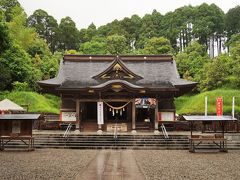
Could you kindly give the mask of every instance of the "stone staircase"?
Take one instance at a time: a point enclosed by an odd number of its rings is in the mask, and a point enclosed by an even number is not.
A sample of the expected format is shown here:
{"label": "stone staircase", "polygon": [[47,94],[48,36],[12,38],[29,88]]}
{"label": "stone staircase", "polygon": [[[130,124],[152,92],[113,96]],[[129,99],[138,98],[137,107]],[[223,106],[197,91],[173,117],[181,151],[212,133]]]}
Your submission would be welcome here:
{"label": "stone staircase", "polygon": [[[94,134],[88,135],[69,135],[68,138],[63,138],[62,135],[54,135],[51,134],[47,135],[35,135],[35,148],[56,148],[79,149],[141,149],[164,150],[187,150],[189,146],[188,137],[185,135],[173,135],[169,136],[169,139],[164,139],[163,135],[120,135],[116,138],[113,137],[113,135],[98,135]],[[228,141],[228,150],[240,149],[240,139],[233,139]],[[16,141],[12,141],[14,142],[9,142],[6,146],[6,148],[22,148],[26,146],[22,142]],[[200,144],[200,147],[207,150],[210,149],[217,149],[217,146],[211,143]]]}
{"label": "stone staircase", "polygon": [[151,123],[143,122],[136,122],[136,129],[139,130],[148,132],[148,131],[153,129],[153,127]]}

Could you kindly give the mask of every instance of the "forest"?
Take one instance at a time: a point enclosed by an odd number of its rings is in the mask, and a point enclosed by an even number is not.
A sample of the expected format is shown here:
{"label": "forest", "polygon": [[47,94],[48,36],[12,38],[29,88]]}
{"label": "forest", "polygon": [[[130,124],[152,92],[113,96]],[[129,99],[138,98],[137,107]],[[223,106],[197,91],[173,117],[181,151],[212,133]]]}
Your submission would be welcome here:
{"label": "forest", "polygon": [[198,87],[193,91],[200,92],[221,88],[240,89],[240,6],[234,7],[224,14],[223,10],[214,4],[209,5],[205,3],[198,6],[187,6],[181,7],[172,12],[162,14],[154,9],[151,14],[146,14],[142,17],[135,15],[119,20],[115,20],[97,28],[92,22],[87,28],[78,29],[74,21],[69,17],[65,17],[58,23],[56,19],[45,11],[41,9],[36,10],[32,15],[28,16],[17,0],[0,0],[0,91],[4,92],[9,91],[40,91],[36,81],[52,78],[57,74],[59,62],[64,54],[172,54],[177,63],[180,76],[186,79],[198,82]]}

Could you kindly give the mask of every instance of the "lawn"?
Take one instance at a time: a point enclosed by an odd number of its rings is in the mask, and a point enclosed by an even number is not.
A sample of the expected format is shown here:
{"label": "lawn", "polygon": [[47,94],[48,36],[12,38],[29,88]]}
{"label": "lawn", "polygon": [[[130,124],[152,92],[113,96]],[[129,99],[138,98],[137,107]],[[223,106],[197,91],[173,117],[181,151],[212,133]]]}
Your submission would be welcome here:
{"label": "lawn", "polygon": [[59,114],[60,104],[60,98],[56,96],[48,94],[40,94],[36,92],[15,91],[14,91],[13,92],[7,93],[6,92],[1,94],[0,95],[0,100],[2,100],[6,98],[16,103],[21,106],[22,105],[28,105],[28,111],[31,112],[35,112],[54,113]]}
{"label": "lawn", "polygon": [[189,96],[185,95],[175,99],[175,103],[177,112],[179,114],[204,114],[205,104],[205,97],[208,97],[208,113],[211,114],[216,114],[216,98],[218,97],[222,97],[223,99],[223,110],[224,114],[230,114],[232,111],[232,97],[234,96],[236,97],[235,102],[235,112],[239,114],[240,112],[240,90],[224,89],[218,89],[211,91],[205,92],[198,94]]}

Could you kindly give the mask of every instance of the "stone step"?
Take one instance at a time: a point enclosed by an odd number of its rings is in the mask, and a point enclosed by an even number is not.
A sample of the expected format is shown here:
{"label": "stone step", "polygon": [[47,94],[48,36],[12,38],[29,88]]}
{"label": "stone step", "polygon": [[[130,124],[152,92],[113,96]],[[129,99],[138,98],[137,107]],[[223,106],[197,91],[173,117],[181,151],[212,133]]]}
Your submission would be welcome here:
{"label": "stone step", "polygon": [[[35,135],[35,148],[58,148],[81,149],[176,149],[174,150],[181,149],[189,149],[189,143],[188,136],[184,135],[176,135],[172,136],[168,139],[164,139],[162,135],[119,135],[117,139],[113,139],[113,135],[71,135],[66,139],[63,138],[62,135],[49,135]],[[28,147],[20,141],[10,141],[6,146],[6,148],[15,148],[15,149],[19,148]],[[236,139],[228,141],[228,149],[240,149],[240,140]],[[211,143],[205,142],[197,147],[204,149],[217,149],[217,146]]]}

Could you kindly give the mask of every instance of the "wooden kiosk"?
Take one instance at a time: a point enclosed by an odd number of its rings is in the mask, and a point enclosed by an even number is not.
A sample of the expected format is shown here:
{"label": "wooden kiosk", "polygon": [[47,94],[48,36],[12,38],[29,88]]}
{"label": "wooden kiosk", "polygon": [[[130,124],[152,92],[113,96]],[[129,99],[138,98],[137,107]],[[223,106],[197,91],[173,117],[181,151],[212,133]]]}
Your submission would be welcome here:
{"label": "wooden kiosk", "polygon": [[17,140],[21,141],[26,145],[27,145],[29,151],[34,149],[34,139],[32,136],[32,131],[33,121],[38,119],[40,116],[40,114],[2,114],[4,115],[0,115],[0,151],[4,150],[4,146],[8,144],[9,142]]}
{"label": "wooden kiosk", "polygon": [[[195,152],[196,149],[201,149],[196,147],[205,142],[211,142],[216,145],[219,149],[220,152],[228,152],[227,145],[227,140],[224,136],[225,128],[225,123],[229,121],[234,121],[238,119],[231,117],[233,116],[182,116],[186,119],[185,120],[189,121],[190,125],[191,137],[190,135],[189,142],[189,152]],[[194,135],[193,132],[193,126],[194,122],[219,122],[221,126],[222,130],[221,133],[214,133],[210,135]]]}

